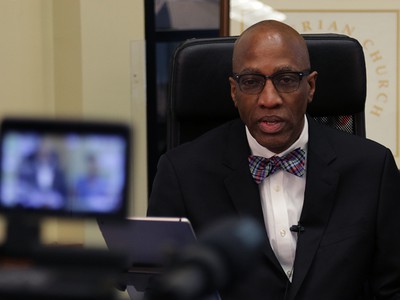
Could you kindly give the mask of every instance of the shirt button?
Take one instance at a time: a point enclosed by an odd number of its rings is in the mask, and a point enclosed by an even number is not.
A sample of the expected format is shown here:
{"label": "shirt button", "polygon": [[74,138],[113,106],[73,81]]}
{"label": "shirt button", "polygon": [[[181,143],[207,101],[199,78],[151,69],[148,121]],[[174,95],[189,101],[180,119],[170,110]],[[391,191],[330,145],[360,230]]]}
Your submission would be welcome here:
{"label": "shirt button", "polygon": [[286,233],[287,232],[283,229],[279,231],[281,232],[280,233],[281,237],[285,237]]}
{"label": "shirt button", "polygon": [[275,192],[279,192],[280,190],[280,186],[278,185],[277,184],[274,188]]}
{"label": "shirt button", "polygon": [[286,272],[288,273],[287,274],[288,278],[291,278],[292,274],[292,271],[290,270]]}

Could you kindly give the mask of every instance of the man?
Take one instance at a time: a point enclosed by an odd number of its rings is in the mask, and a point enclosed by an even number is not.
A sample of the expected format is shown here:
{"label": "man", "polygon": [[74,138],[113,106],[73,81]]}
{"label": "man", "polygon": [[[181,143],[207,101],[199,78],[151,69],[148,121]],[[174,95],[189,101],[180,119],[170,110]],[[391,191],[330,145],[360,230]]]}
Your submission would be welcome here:
{"label": "man", "polygon": [[16,195],[16,202],[23,207],[41,209],[60,209],[66,207],[66,199],[67,189],[66,180],[62,164],[61,165],[59,154],[54,146],[53,141],[44,139],[37,141],[37,147],[25,157],[23,157],[18,168],[18,187]]}
{"label": "man", "polygon": [[[160,160],[149,203],[148,215],[188,217],[196,231],[202,230],[217,220],[232,215],[254,217],[265,226],[267,234],[264,259],[249,275],[233,288],[222,293],[222,299],[262,299],[331,300],[382,299],[400,299],[400,176],[392,155],[388,149],[374,142],[319,125],[305,115],[307,106],[312,100],[316,87],[317,71],[311,71],[306,43],[298,33],[290,27],[277,21],[263,21],[252,26],[241,35],[234,46],[233,61],[233,77],[229,78],[234,105],[238,108],[241,120],[232,121],[191,142],[166,153]],[[277,157],[286,157],[290,160],[281,162]],[[260,157],[271,158],[272,165]],[[263,170],[257,170],[258,165],[267,167]]]}

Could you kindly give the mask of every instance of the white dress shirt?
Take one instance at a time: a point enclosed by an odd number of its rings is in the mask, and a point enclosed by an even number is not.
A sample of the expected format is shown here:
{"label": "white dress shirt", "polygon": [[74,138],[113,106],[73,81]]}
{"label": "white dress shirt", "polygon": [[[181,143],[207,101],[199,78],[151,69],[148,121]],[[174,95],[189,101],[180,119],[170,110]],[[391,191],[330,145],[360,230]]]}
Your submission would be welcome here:
{"label": "white dress shirt", "polygon": [[[298,224],[304,200],[304,196],[306,176],[298,177],[283,170],[279,170],[272,175],[266,178],[259,184],[259,188],[265,224],[270,243],[275,254],[287,276],[291,281],[293,273],[293,266],[295,257],[297,237],[297,233],[290,231],[290,226]],[[298,140],[288,149],[281,153],[274,153],[259,144],[251,135],[246,126],[246,133],[250,148],[253,155],[269,158],[275,155],[282,156],[299,147],[306,151],[307,158],[308,126],[307,118],[305,118],[304,128]]]}

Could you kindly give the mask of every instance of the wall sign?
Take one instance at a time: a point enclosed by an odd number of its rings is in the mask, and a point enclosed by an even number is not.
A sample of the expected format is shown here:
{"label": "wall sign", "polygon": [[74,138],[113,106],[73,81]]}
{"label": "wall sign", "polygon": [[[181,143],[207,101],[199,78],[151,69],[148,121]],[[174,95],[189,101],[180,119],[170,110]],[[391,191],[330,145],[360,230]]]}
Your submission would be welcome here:
{"label": "wall sign", "polygon": [[[399,10],[393,10],[310,10],[281,10],[286,16],[285,22],[301,33],[333,33],[344,34],[356,38],[363,47],[365,56],[367,72],[367,97],[365,111],[367,137],[380,143],[391,149],[396,159],[398,166],[400,166],[400,138],[399,105],[400,101],[399,66],[400,53],[399,46]],[[249,26],[243,25],[235,27],[243,30]],[[231,35],[236,35],[241,32],[232,32],[231,26]]]}

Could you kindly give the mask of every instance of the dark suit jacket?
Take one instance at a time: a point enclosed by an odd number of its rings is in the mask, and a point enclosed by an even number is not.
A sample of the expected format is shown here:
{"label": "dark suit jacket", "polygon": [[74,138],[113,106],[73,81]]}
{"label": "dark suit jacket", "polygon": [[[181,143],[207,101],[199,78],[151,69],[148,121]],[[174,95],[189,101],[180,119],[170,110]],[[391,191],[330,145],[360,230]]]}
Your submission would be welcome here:
{"label": "dark suit jacket", "polygon": [[[320,300],[374,299],[369,295],[373,294],[379,299],[400,299],[400,176],[392,155],[388,149],[374,142],[319,125],[310,119],[305,197],[300,222],[306,230],[299,236],[296,253],[293,282],[289,283],[266,238],[264,260],[242,280],[228,291],[222,293],[222,299],[253,300],[280,300],[285,299]],[[247,157],[250,152],[243,123],[238,119],[215,129],[192,142],[175,148],[161,157],[149,203],[148,216],[175,216],[188,217],[197,233],[219,219],[230,215],[252,216],[264,225],[258,187],[253,181],[248,168]]]}

